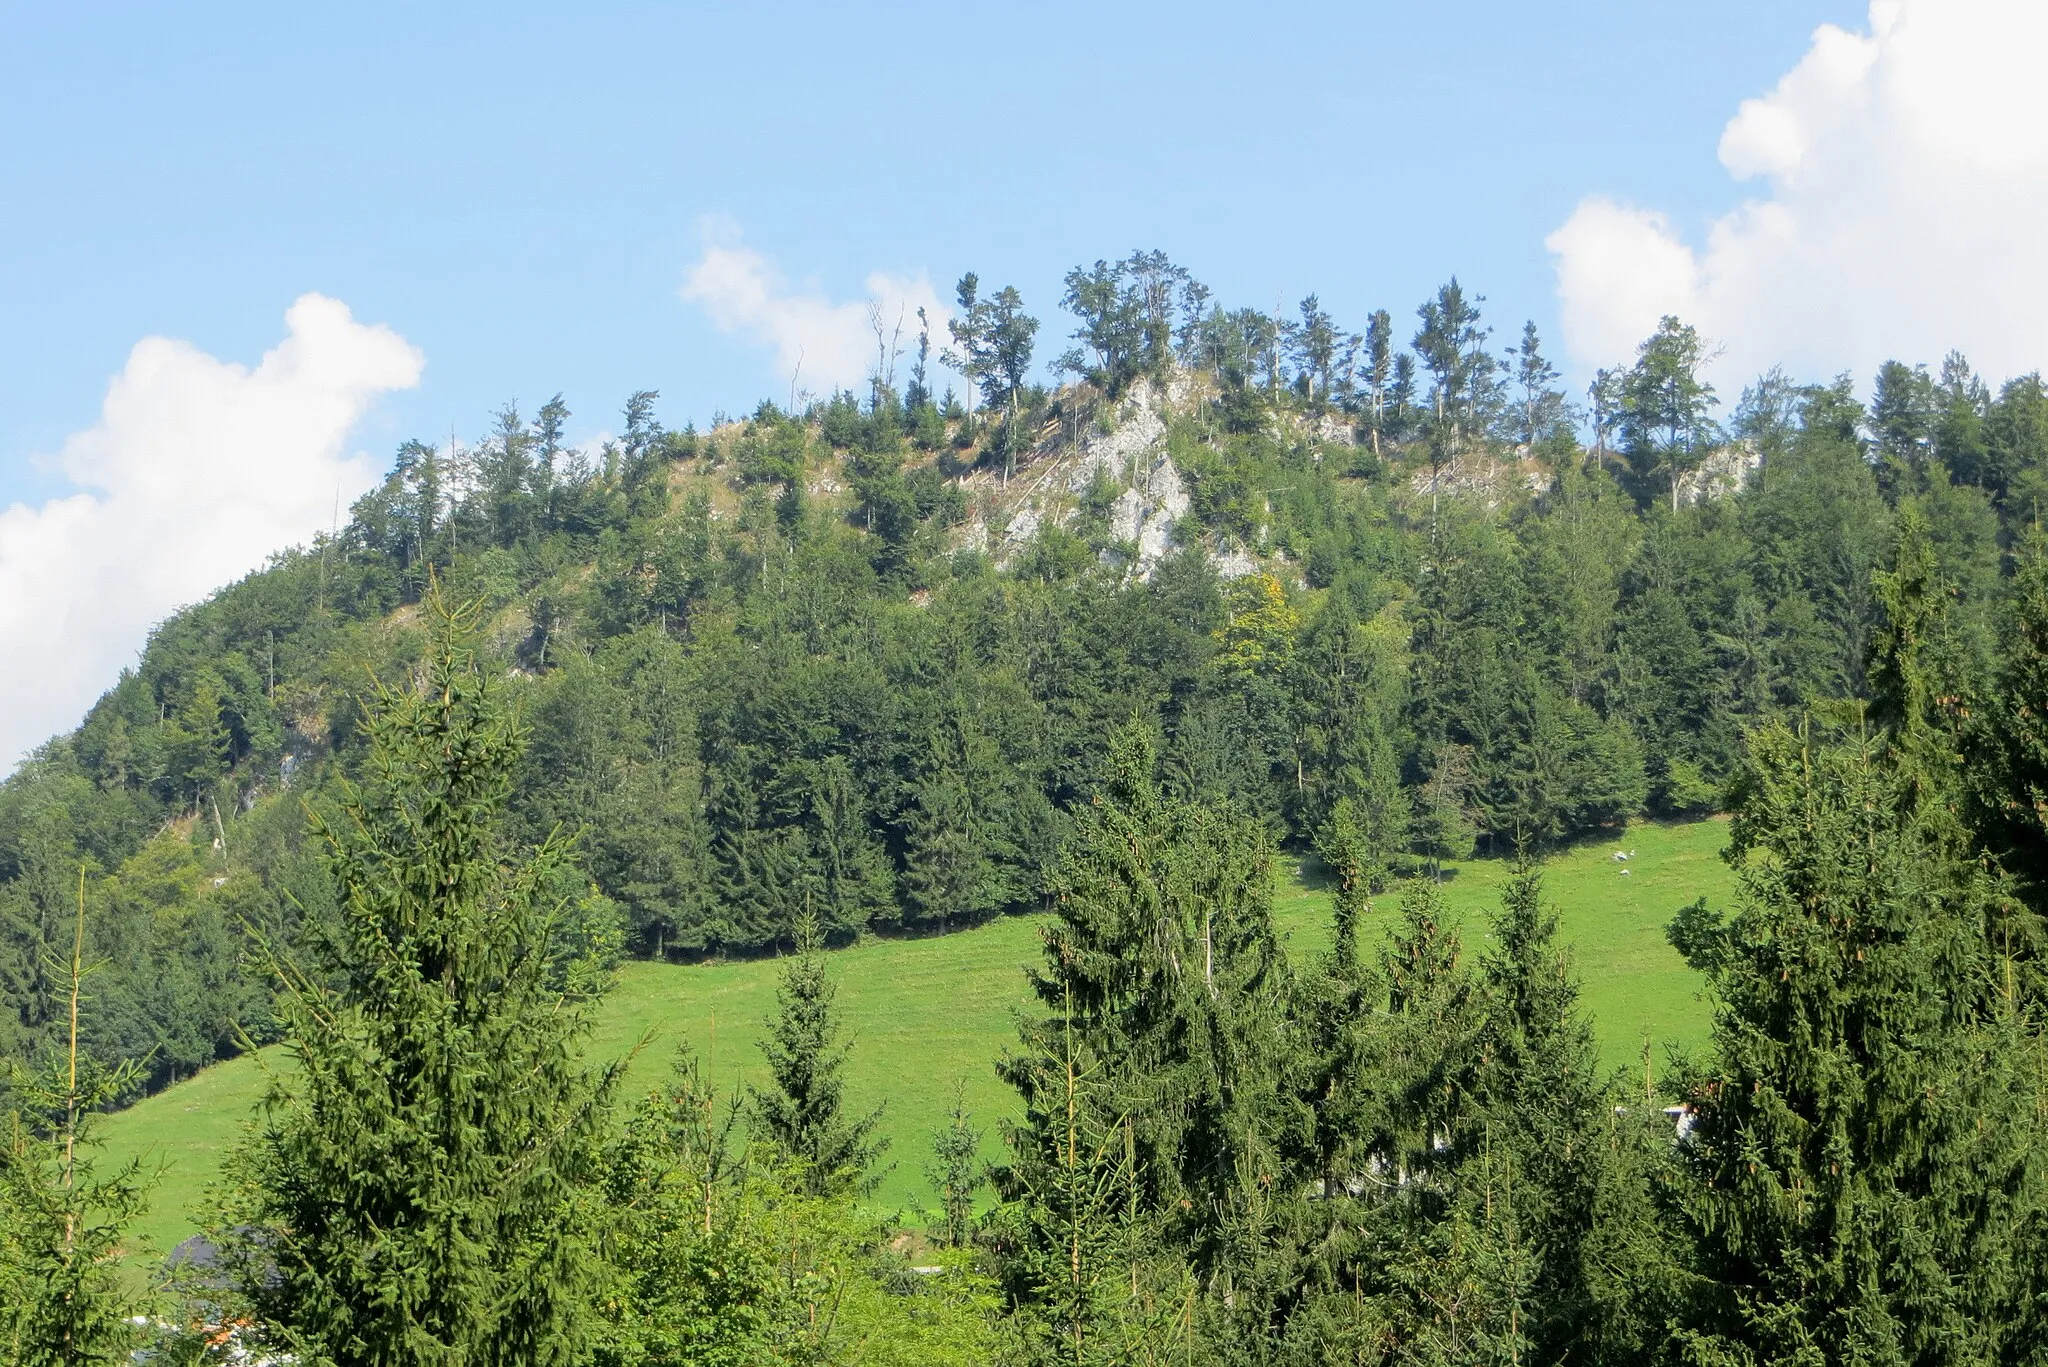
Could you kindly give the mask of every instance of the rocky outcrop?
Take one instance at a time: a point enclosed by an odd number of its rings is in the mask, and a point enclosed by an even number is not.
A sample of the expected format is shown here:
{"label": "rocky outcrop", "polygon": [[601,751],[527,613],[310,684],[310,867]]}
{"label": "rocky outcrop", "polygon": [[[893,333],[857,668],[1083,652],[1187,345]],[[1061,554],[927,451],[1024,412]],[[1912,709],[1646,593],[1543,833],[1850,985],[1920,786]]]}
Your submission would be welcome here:
{"label": "rocky outcrop", "polygon": [[1076,443],[1065,439],[1056,430],[1020,463],[1019,474],[1006,485],[988,474],[974,476],[985,510],[962,531],[965,544],[982,546],[1003,560],[1038,536],[1045,524],[1066,525],[1075,516],[1078,499],[1105,479],[1122,488],[1110,510],[1110,537],[1130,551],[1128,558],[1109,551],[1104,557],[1126,563],[1138,578],[1145,578],[1173,545],[1174,527],[1190,506],[1185,482],[1165,450],[1170,413],[1193,397],[1189,381],[1179,378],[1163,388],[1147,380],[1135,385],[1119,402],[1102,410]]}
{"label": "rocky outcrop", "polygon": [[1762,463],[1762,455],[1754,442],[1744,440],[1716,449],[1708,454],[1698,468],[1681,476],[1678,482],[1677,497],[1681,503],[1689,504],[1722,499],[1738,493]]}
{"label": "rocky outcrop", "polygon": [[1160,452],[1151,454],[1144,474],[1120,495],[1111,513],[1111,535],[1118,541],[1135,547],[1135,571],[1143,579],[1172,546],[1174,526],[1189,508],[1189,499],[1183,480],[1169,457]]}

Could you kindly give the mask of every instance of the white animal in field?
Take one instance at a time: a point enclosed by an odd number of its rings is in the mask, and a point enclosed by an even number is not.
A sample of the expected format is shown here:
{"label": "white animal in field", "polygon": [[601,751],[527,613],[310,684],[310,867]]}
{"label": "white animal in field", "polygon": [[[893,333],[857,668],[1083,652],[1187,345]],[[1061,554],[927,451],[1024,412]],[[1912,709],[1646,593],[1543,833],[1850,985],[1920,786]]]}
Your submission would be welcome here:
{"label": "white animal in field", "polygon": [[1619,871],[1621,876],[1629,876],[1631,872],[1628,868],[1624,868]]}

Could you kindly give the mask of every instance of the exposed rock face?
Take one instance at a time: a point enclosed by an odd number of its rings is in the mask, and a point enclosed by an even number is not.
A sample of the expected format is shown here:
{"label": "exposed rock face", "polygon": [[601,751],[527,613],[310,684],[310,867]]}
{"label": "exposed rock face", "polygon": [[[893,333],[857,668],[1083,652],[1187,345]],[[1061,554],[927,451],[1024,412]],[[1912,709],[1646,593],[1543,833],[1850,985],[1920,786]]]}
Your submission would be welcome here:
{"label": "exposed rock face", "polygon": [[1049,520],[1056,525],[1067,522],[1073,513],[1065,501],[1086,493],[1100,476],[1123,487],[1111,510],[1111,536],[1135,550],[1131,571],[1142,580],[1172,547],[1174,526],[1190,507],[1185,482],[1164,450],[1169,407],[1188,400],[1190,385],[1178,378],[1163,392],[1149,380],[1140,382],[1116,405],[1110,430],[1089,430],[1075,447],[1060,449],[1057,438],[1025,461],[1012,496],[1015,503],[999,538],[991,538],[985,525],[969,526],[965,538],[968,544],[998,543],[999,553],[1009,553],[1029,543]]}
{"label": "exposed rock face", "polygon": [[1190,500],[1178,470],[1164,453],[1157,453],[1139,482],[1120,496],[1112,512],[1111,528],[1113,537],[1136,546],[1136,572],[1143,579],[1171,547],[1174,525],[1188,510]]}
{"label": "exposed rock face", "polygon": [[[1418,469],[1409,480],[1410,495],[1421,500],[1432,496],[1476,498],[1494,510],[1524,493],[1541,497],[1553,484],[1553,473],[1523,447],[1516,447],[1509,458],[1497,458],[1484,454],[1460,456],[1438,470]],[[1752,442],[1743,441],[1712,450],[1697,469],[1680,477],[1677,501],[1687,505],[1730,497],[1740,491],[1763,458]],[[1658,475],[1653,491],[1662,483]]]}
{"label": "exposed rock face", "polygon": [[1209,558],[1216,568],[1219,578],[1227,582],[1259,573],[1263,568],[1257,560],[1239,546],[1211,553]]}
{"label": "exposed rock face", "polygon": [[1042,518],[1034,501],[1018,508],[1011,518],[1004,534],[1004,540],[1007,545],[1020,546],[1027,544],[1037,536],[1042,524]]}
{"label": "exposed rock face", "polygon": [[1174,526],[1190,507],[1186,484],[1164,448],[1168,426],[1162,409],[1188,402],[1190,387],[1184,377],[1176,377],[1163,394],[1150,379],[1137,384],[1119,407],[1117,424],[1111,432],[1091,434],[1085,441],[1068,486],[1075,493],[1084,492],[1099,472],[1126,486],[1111,510],[1111,536],[1135,549],[1132,573],[1144,580],[1172,546]]}
{"label": "exposed rock face", "polygon": [[1118,407],[1114,429],[1108,432],[1091,432],[1082,438],[1079,455],[1070,466],[1067,482],[1068,491],[1078,494],[1087,489],[1099,471],[1120,483],[1135,476],[1140,460],[1148,456],[1165,440],[1167,425],[1160,408],[1160,398],[1150,380],[1135,385]]}
{"label": "exposed rock face", "polygon": [[1755,443],[1745,440],[1714,450],[1708,454],[1697,469],[1679,478],[1677,493],[1679,502],[1688,504],[1721,499],[1738,493],[1749,478],[1762,465],[1762,456]]}
{"label": "exposed rock face", "polygon": [[1434,496],[1477,499],[1490,509],[1496,509],[1517,496],[1522,489],[1535,494],[1548,487],[1549,478],[1537,462],[1526,458],[1502,460],[1483,454],[1457,456],[1436,471],[1426,467],[1415,471],[1409,482],[1411,495],[1420,500]]}
{"label": "exposed rock face", "polygon": [[1357,445],[1356,431],[1353,424],[1336,414],[1324,413],[1317,420],[1312,429],[1313,439],[1322,444],[1348,447]]}
{"label": "exposed rock face", "polygon": [[[985,473],[969,476],[969,483],[983,491],[980,511],[959,534],[963,544],[982,547],[1003,561],[1030,543],[1046,525],[1067,525],[1075,516],[1074,502],[1104,479],[1120,489],[1109,510],[1109,534],[1116,547],[1102,552],[1105,563],[1122,566],[1136,579],[1145,580],[1176,544],[1176,525],[1190,510],[1190,487],[1167,451],[1169,418],[1205,401],[1201,380],[1179,372],[1163,384],[1149,379],[1139,381],[1107,411],[1107,422],[1093,423],[1071,444],[1051,426],[1005,487]],[[1349,446],[1356,442],[1351,427],[1338,415],[1324,415],[1315,423],[1300,422],[1300,435],[1328,445]],[[1208,556],[1224,579],[1235,579],[1264,568],[1247,547],[1213,549]]]}

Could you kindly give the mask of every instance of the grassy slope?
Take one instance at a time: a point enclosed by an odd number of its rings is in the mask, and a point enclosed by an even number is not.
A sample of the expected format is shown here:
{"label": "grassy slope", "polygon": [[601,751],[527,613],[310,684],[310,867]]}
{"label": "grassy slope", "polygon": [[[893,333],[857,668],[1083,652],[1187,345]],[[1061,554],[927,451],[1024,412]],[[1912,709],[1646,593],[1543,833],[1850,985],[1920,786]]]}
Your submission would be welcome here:
{"label": "grassy slope", "polygon": [[[999,1151],[992,1120],[1010,1112],[1010,1095],[989,1066],[1015,1038],[1013,1015],[1031,1005],[1022,969],[1038,960],[1042,918],[1017,918],[938,939],[873,941],[833,955],[841,1009],[854,1034],[848,1096],[858,1108],[888,1102],[881,1131],[891,1138],[893,1167],[879,1193],[888,1204],[915,1205],[927,1195],[921,1172],[930,1132],[942,1122],[958,1085],[989,1133],[984,1143],[991,1157]],[[1731,875],[1718,858],[1727,827],[1719,820],[1680,825],[1639,825],[1618,841],[1582,846],[1555,858],[1545,871],[1545,891],[1561,912],[1608,1066],[1635,1065],[1645,1033],[1662,1044],[1697,1045],[1707,1029],[1697,978],[1664,942],[1663,927],[1677,907],[1703,893],[1719,905],[1731,894]],[[775,962],[752,961],[689,967],[634,963],[624,966],[594,1034],[595,1056],[616,1058],[651,1033],[628,1078],[629,1093],[656,1086],[679,1044],[697,1048],[721,1088],[762,1078],[755,1038],[774,1005]],[[262,1089],[259,1062],[246,1058],[219,1065],[108,1120],[104,1131],[110,1156],[163,1164],[163,1182],[142,1229],[158,1250],[168,1249],[206,1217],[208,1184]],[[1326,945],[1328,894],[1309,870],[1284,864],[1274,910],[1298,963]],[[1476,861],[1456,867],[1444,890],[1466,920],[1468,944],[1477,947],[1507,868],[1497,861]],[[1374,919],[1383,926],[1394,915],[1394,898],[1382,899]],[[1618,849],[1637,852],[1625,865],[1611,859]]]}

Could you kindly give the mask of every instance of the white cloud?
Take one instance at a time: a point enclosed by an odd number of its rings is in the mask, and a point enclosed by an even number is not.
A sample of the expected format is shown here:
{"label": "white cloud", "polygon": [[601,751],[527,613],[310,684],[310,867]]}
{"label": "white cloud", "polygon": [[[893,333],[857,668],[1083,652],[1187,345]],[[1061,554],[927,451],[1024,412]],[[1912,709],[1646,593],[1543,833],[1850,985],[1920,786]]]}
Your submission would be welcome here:
{"label": "white cloud", "polygon": [[898,328],[904,357],[895,368],[900,387],[918,334],[917,309],[925,308],[933,334],[932,365],[948,339],[944,324],[950,314],[924,272],[902,277],[878,271],[866,278],[867,299],[834,303],[818,288],[793,289],[770,258],[740,242],[737,230],[729,223],[711,219],[704,225],[704,250],[687,275],[680,297],[700,308],[720,331],[745,336],[774,349],[776,382],[822,395],[840,387],[859,389],[876,369],[879,351],[873,320],[877,315],[892,340]]}
{"label": "white cloud", "polygon": [[2048,255],[2039,247],[2039,225],[2048,213],[2048,85],[2037,72],[2048,45],[2048,7],[2037,0],[1873,0],[1864,32],[1820,27],[1803,59],[1767,94],[1744,102],[1723,131],[1718,158],[1732,177],[1763,181],[1763,193],[1710,224],[1702,247],[1691,246],[1664,215],[1599,196],[1588,198],[1546,241],[1555,259],[1565,345],[1575,363],[1587,369],[1627,359],[1663,313],[1676,313],[1726,348],[1716,378],[1733,387],[1778,361],[1799,375],[1822,377],[1848,368],[1865,384],[1882,359],[1937,361],[1951,347],[1964,350],[1981,371],[2007,376],[2048,365]]}
{"label": "white cloud", "polygon": [[350,431],[380,394],[417,385],[424,361],[420,352],[387,327],[362,325],[337,301],[307,293],[286,313],[287,336],[252,368],[218,360],[181,341],[151,336],[135,345],[123,370],[110,382],[98,425],[67,438],[56,464],[80,492],[33,507],[18,502],[0,512],[0,646],[11,663],[0,684],[0,774],[53,733],[72,727],[164,615],[261,565],[271,551],[309,538],[377,480],[378,468],[367,456],[344,451]]}

